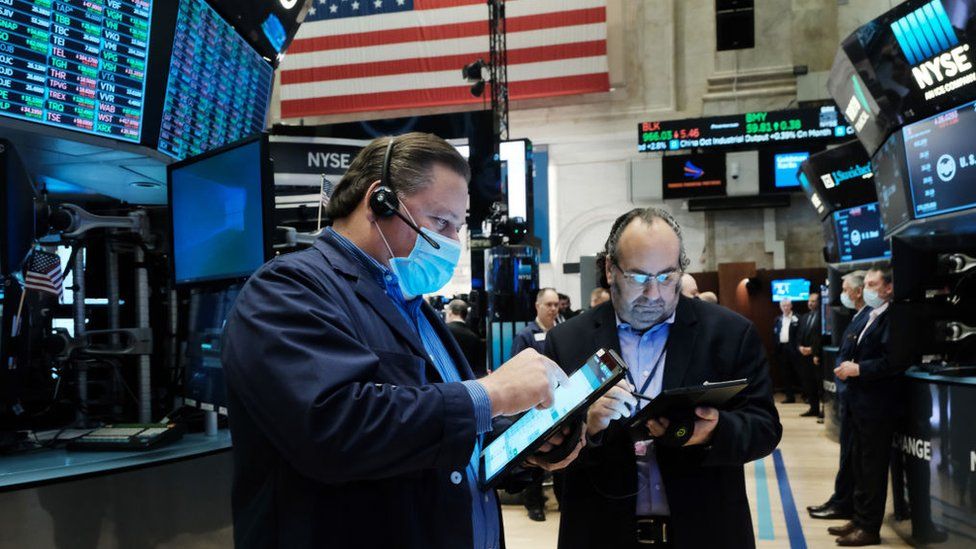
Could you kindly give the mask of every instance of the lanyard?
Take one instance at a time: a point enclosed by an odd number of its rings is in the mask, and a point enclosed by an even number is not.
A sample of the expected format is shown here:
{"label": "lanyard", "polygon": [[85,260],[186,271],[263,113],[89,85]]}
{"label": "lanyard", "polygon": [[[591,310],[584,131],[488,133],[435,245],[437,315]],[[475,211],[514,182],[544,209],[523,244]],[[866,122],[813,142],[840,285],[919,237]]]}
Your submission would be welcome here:
{"label": "lanyard", "polygon": [[[651,369],[647,379],[637,392],[644,394],[655,377],[657,370],[662,364],[667,353],[670,341],[670,335],[659,353],[654,365]],[[637,383],[633,377],[630,370],[626,370],[626,375],[628,379],[635,388],[637,387]],[[638,341],[638,351],[640,344]]]}

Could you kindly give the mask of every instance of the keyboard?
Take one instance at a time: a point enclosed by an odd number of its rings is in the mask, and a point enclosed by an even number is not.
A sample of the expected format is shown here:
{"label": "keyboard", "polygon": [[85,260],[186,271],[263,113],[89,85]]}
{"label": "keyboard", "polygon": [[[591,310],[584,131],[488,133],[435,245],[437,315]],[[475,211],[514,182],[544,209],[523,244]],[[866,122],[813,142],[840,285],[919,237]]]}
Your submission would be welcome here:
{"label": "keyboard", "polygon": [[168,424],[123,424],[106,426],[94,430],[69,442],[66,446],[68,450],[99,451],[121,451],[146,450],[177,441],[182,438],[186,428],[181,424],[172,423]]}

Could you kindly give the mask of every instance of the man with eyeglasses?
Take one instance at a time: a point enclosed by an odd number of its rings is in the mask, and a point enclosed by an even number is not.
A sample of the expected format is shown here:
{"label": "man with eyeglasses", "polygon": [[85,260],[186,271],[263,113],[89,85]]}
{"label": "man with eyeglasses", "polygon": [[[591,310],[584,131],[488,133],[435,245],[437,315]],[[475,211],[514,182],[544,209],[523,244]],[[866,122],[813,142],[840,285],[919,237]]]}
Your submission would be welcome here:
{"label": "man with eyeglasses", "polygon": [[[556,327],[548,335],[545,354],[564,367],[580,364],[601,346],[618,351],[629,367],[628,377],[590,407],[585,418],[588,443],[572,466],[565,470],[561,498],[560,549],[662,547],[688,548],[751,547],[755,545],[742,465],[770,454],[779,442],[782,430],[772,397],[771,383],[761,341],[752,323],[728,309],[681,295],[681,278],[688,263],[679,225],[668,212],[654,208],[632,210],[616,220],[599,259],[612,300]],[[720,410],[704,406],[695,409],[693,434],[681,448],[663,444],[669,418],[654,418],[645,425],[652,437],[633,437],[623,420],[645,405],[634,393],[653,398],[663,390],[747,378],[750,384]]]}

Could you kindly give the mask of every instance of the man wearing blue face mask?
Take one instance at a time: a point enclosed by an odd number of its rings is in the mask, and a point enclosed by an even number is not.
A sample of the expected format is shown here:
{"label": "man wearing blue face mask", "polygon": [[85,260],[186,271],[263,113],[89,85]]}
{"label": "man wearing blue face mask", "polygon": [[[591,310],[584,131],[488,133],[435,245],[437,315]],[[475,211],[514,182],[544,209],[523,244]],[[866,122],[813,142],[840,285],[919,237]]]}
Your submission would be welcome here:
{"label": "man wearing blue face mask", "polygon": [[[237,547],[352,547],[495,548],[500,546],[500,513],[494,494],[479,487],[478,457],[498,418],[550,405],[559,367],[533,350],[521,353],[491,375],[475,381],[469,365],[438,314],[423,301],[422,294],[436,292],[448,282],[460,257],[459,231],[466,214],[469,165],[446,141],[429,134],[413,133],[374,140],[359,153],[334,191],[326,213],[334,223],[310,249],[277,258],[259,270],[245,286],[228,321],[223,342],[235,460],[233,504],[235,539]],[[551,471],[568,465],[577,455],[583,439],[560,432],[529,463]],[[547,461],[544,454],[557,445],[568,458]]]}

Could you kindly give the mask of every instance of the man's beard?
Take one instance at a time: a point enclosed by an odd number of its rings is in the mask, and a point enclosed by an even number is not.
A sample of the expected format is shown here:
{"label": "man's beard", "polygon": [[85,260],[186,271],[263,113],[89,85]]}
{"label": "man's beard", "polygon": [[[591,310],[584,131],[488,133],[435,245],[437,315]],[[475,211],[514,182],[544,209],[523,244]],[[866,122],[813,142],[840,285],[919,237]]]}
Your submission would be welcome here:
{"label": "man's beard", "polygon": [[612,282],[611,287],[611,297],[620,319],[629,324],[636,330],[646,330],[664,321],[674,313],[674,306],[669,306],[663,298],[651,300],[643,296],[632,302],[625,301],[622,296],[622,291],[618,282]]}

